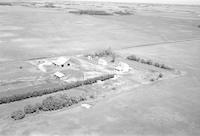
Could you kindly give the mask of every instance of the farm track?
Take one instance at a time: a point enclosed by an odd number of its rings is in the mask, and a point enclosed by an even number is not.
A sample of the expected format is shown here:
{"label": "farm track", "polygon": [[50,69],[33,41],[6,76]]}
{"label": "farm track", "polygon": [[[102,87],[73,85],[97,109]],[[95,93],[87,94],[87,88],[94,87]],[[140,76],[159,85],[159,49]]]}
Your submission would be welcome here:
{"label": "farm track", "polygon": [[134,46],[130,46],[122,48],[121,49],[137,48],[140,47],[152,46],[156,46],[161,45],[173,43],[181,43],[189,41],[196,41],[200,40],[200,39],[187,39],[185,40],[181,40],[169,41],[163,42],[151,43],[138,45]]}

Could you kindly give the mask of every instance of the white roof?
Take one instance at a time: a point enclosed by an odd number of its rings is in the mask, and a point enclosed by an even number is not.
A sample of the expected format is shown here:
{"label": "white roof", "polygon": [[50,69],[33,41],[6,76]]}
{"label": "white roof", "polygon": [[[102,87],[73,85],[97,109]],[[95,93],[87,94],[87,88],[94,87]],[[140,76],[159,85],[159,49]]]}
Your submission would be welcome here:
{"label": "white roof", "polygon": [[107,61],[103,59],[99,59],[98,62],[98,64],[106,66],[104,65],[107,65]]}
{"label": "white roof", "polygon": [[65,75],[63,73],[59,72],[55,72],[54,75],[60,78],[64,77]]}
{"label": "white roof", "polygon": [[58,60],[54,60],[53,63],[60,66],[61,65],[65,64],[69,59],[68,59],[64,57],[60,57],[58,58],[56,59]]}
{"label": "white roof", "polygon": [[127,72],[131,69],[129,65],[123,62],[119,62],[119,63],[115,68],[116,70],[124,72]]}

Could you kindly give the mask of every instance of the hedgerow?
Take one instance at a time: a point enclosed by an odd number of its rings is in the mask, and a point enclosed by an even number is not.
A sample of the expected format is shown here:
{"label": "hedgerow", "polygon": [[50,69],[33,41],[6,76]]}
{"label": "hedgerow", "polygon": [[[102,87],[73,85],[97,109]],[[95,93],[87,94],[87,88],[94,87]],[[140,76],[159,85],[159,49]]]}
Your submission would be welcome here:
{"label": "hedgerow", "polygon": [[132,56],[128,56],[127,59],[139,62],[140,60],[140,58],[134,55],[130,55]]}
{"label": "hedgerow", "polygon": [[113,78],[114,78],[114,74],[107,74],[109,75],[105,75],[97,77],[84,80],[66,84],[61,86],[58,86],[54,88],[48,88],[41,90],[30,92],[25,93],[21,94],[16,94],[11,96],[3,97],[0,98],[0,104],[2,104],[18,101],[29,98],[41,96],[48,94],[49,94],[65,90],[67,90],[78,87],[83,85],[87,85],[95,83],[99,80],[103,81],[106,80]]}
{"label": "hedgerow", "polygon": [[165,65],[166,64],[160,64],[156,62],[154,62],[151,60],[150,59],[146,60],[142,58],[137,57],[134,55],[130,55],[132,56],[128,56],[127,59],[130,60],[139,62],[145,64],[152,65],[156,67],[168,70],[174,70],[174,69],[170,67]]}
{"label": "hedgerow", "polygon": [[0,2],[0,6],[11,6],[14,5],[10,2]]}
{"label": "hedgerow", "polygon": [[[90,56],[94,58],[95,57],[101,57],[112,56],[116,54],[111,50],[113,49],[109,48],[107,49],[102,50],[89,54],[84,55],[87,57]],[[115,55],[115,57],[116,57],[116,56]]]}
{"label": "hedgerow", "polygon": [[42,103],[42,109],[40,110],[45,111],[49,111],[61,109],[65,107],[69,107],[70,106],[78,103],[87,99],[86,98],[85,96],[72,96],[70,97],[66,95],[67,96],[63,95],[61,95],[56,97],[54,96],[50,96],[43,100]]}
{"label": "hedgerow", "polygon": [[50,96],[46,98],[41,102],[43,103],[37,103],[34,105],[27,105],[24,107],[24,111],[20,110],[15,111],[12,113],[11,114],[11,118],[13,118],[15,120],[23,119],[24,118],[26,114],[31,114],[36,112],[37,111],[50,111],[62,109],[62,108],[71,106],[72,105],[76,104],[87,99],[86,98],[85,96],[76,96],[70,97],[66,95],[60,95],[58,96]]}
{"label": "hedgerow", "polygon": [[55,98],[51,96],[49,97],[48,97],[42,101],[42,110],[45,111],[57,110],[63,108],[64,106],[64,102],[66,101],[56,98]]}
{"label": "hedgerow", "polygon": [[82,15],[112,15],[112,14],[102,10],[79,10],[75,11],[69,11],[69,13],[77,14]]}

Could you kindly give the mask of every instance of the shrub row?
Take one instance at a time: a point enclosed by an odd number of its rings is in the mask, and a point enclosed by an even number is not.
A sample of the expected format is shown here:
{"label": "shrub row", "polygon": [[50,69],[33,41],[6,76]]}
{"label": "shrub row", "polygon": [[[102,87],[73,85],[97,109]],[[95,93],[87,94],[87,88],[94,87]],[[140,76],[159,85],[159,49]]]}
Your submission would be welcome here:
{"label": "shrub row", "polygon": [[70,106],[78,103],[82,101],[86,100],[86,97],[82,96],[76,97],[70,97],[66,96],[62,97],[61,96],[57,98],[55,97],[50,96],[43,100],[42,105],[42,110],[45,111],[49,111],[61,109],[65,107],[69,107]]}
{"label": "shrub row", "polygon": [[11,118],[13,118],[15,120],[19,120],[24,118],[26,114],[30,114],[35,113],[41,111],[49,111],[62,109],[62,108],[71,106],[72,105],[76,104],[82,101],[86,100],[86,97],[82,96],[76,97],[70,97],[63,95],[58,96],[60,97],[50,96],[48,97],[41,102],[43,103],[38,103],[34,105],[26,105],[24,108],[24,110],[19,110],[15,111],[12,113],[11,114]]}
{"label": "shrub row", "polygon": [[151,60],[150,59],[148,60],[143,59],[134,55],[130,55],[132,56],[128,56],[127,59],[130,60],[136,61],[144,64],[152,65],[156,67],[168,70],[174,70],[174,69],[170,67],[165,65],[166,64],[162,64],[155,62],[154,62]]}
{"label": "shrub row", "polygon": [[91,56],[93,58],[97,57],[101,57],[112,56],[116,54],[111,50],[113,49],[109,48],[104,50],[103,50],[95,52],[95,53],[85,55],[86,57]]}
{"label": "shrub row", "polygon": [[0,2],[0,6],[11,6],[14,5],[10,2]]}
{"label": "shrub row", "polygon": [[105,11],[99,10],[78,10],[76,11],[69,11],[69,13],[77,14],[82,15],[112,15],[112,14]]}
{"label": "shrub row", "polygon": [[111,56],[112,60],[110,61],[114,63],[116,59],[116,53],[115,53],[110,49],[112,48],[108,48],[108,49],[103,50],[90,54],[86,54],[85,57],[88,57],[89,56],[93,58],[98,57],[104,57]]}
{"label": "shrub row", "polygon": [[115,12],[114,13],[114,14],[123,15],[130,15],[134,14],[128,11],[117,11]]}
{"label": "shrub row", "polygon": [[0,98],[0,104],[2,104],[18,101],[29,98],[34,97],[42,96],[44,95],[53,93],[65,90],[67,90],[78,87],[84,85],[92,84],[98,81],[99,80],[103,81],[106,80],[110,79],[114,77],[114,74],[107,74],[109,75],[98,76],[100,77],[91,78],[86,80],[80,81],[75,82],[66,84],[61,86],[58,86],[54,88],[49,88],[41,90],[30,92],[25,93],[21,94],[17,94],[10,96]]}

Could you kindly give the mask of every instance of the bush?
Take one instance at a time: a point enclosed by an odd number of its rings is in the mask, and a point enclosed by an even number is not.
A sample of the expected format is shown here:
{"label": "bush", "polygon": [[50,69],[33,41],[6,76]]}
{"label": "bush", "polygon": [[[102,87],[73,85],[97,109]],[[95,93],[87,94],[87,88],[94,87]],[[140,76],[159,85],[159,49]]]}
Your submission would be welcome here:
{"label": "bush", "polygon": [[163,77],[163,74],[161,73],[160,72],[158,77],[161,78]]}
{"label": "bush", "polygon": [[71,106],[71,105],[79,103],[81,101],[87,100],[86,99],[86,97],[82,96],[77,97],[73,96],[75,97],[69,97],[66,95],[61,95],[58,97],[51,97],[53,96],[47,97],[47,98],[43,100],[42,105],[42,110],[45,111],[49,111],[61,109],[65,107]]}
{"label": "bush", "polygon": [[24,110],[25,114],[29,114],[33,113],[37,111],[37,107],[32,105],[26,105],[24,108]]}
{"label": "bush", "polygon": [[62,109],[64,105],[64,103],[66,102],[61,99],[55,98],[51,96],[49,97],[48,97],[42,101],[42,110],[46,111],[50,111],[55,110]]}
{"label": "bush", "polygon": [[160,64],[156,62],[157,63],[154,63],[155,68],[156,67],[160,67]]}
{"label": "bush", "polygon": [[15,112],[11,113],[11,118],[13,118],[15,120],[19,120],[24,118],[25,117],[25,113],[21,110],[16,110],[18,111],[13,111]]}
{"label": "bush", "polygon": [[160,67],[161,68],[165,69],[165,65],[163,64],[161,64]]}
{"label": "bush", "polygon": [[173,68],[169,68],[171,67],[164,65],[166,64],[162,64],[160,67],[164,69],[171,70],[173,70]]}
{"label": "bush", "polygon": [[80,101],[79,97],[71,97],[70,99],[72,103],[72,104],[76,104]]}
{"label": "bush", "polygon": [[66,95],[61,95],[60,98],[61,99],[64,101],[64,105],[62,106],[67,107],[73,105],[73,103],[70,98],[71,97],[69,97]]}
{"label": "bush", "polygon": [[152,60],[148,60],[147,59],[146,64],[151,65],[153,64]]}
{"label": "bush", "polygon": [[36,112],[37,112],[43,109],[43,107],[41,103],[37,103],[35,104]]}
{"label": "bush", "polygon": [[141,59],[140,62],[145,64],[147,62],[143,59]]}
{"label": "bush", "polygon": [[130,55],[132,56],[128,56],[127,59],[135,61],[138,61],[136,62],[140,61],[140,58],[135,56],[136,55]]}

